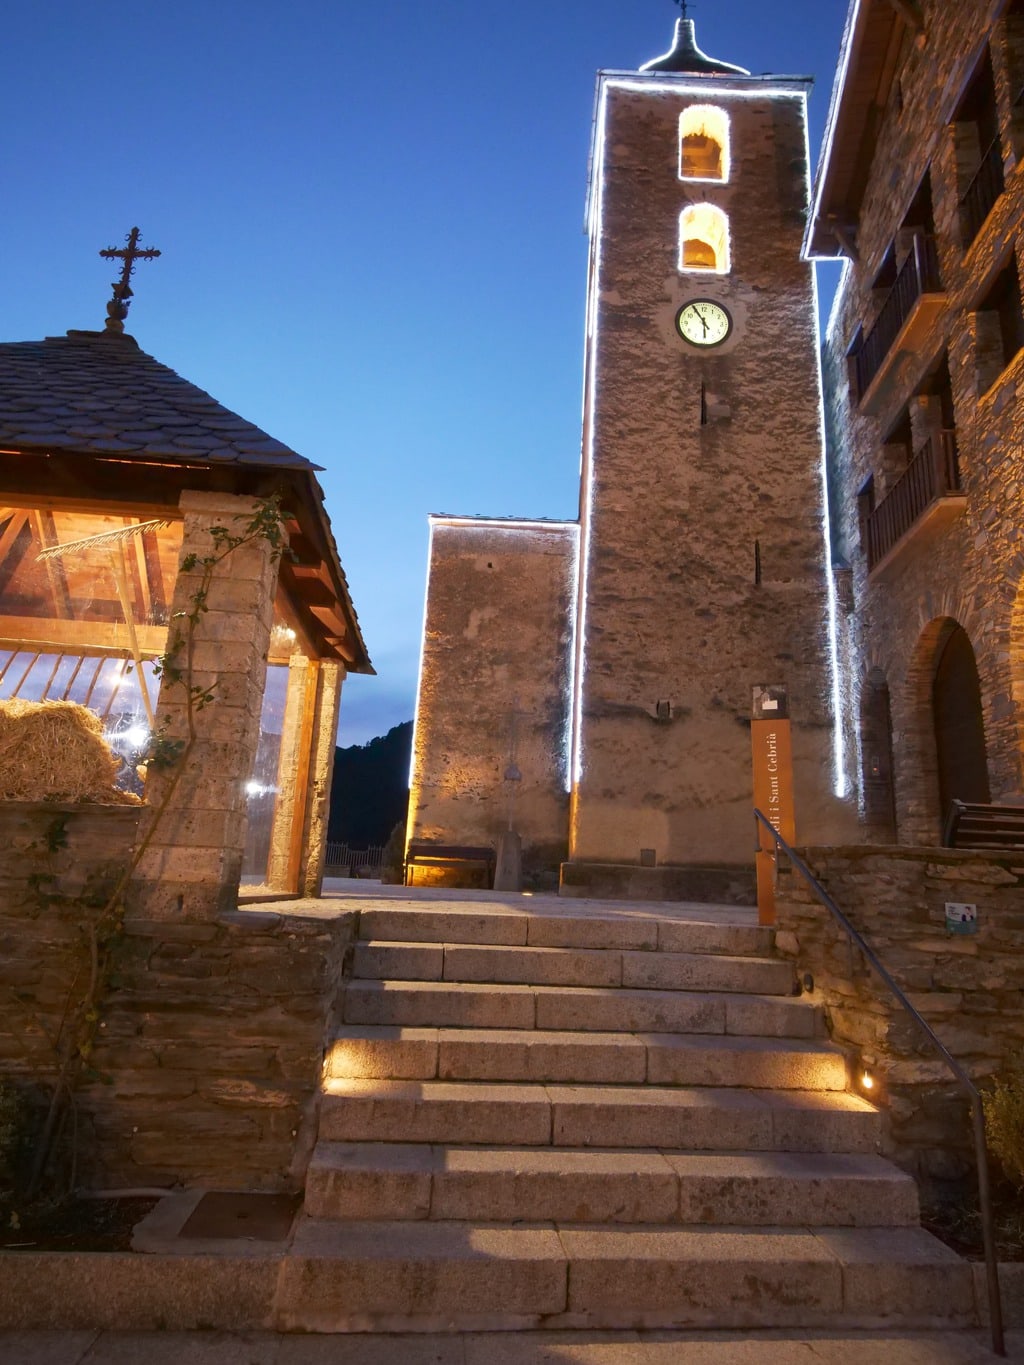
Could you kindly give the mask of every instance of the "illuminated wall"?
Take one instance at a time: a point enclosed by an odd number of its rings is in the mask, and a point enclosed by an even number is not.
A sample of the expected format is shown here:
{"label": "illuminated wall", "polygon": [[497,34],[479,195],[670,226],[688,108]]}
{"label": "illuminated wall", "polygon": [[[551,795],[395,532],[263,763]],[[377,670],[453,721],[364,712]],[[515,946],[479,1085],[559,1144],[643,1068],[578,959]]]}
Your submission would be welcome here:
{"label": "illuminated wall", "polygon": [[[785,684],[793,713],[798,834],[824,842],[844,839],[854,827],[850,811],[834,798],[828,587],[822,521],[822,421],[813,279],[801,256],[802,223],[810,192],[803,83],[765,79],[607,76],[601,80],[591,195],[591,248],[575,752],[571,860],[636,864],[646,849],[662,864],[747,864],[752,861],[751,694],[755,684]],[[706,105],[711,89],[720,112],[721,164],[687,165],[684,154],[694,108]],[[705,348],[681,338],[675,322],[687,302],[708,299],[724,310],[730,330]],[[680,260],[687,240],[704,242],[705,260]],[[712,137],[711,114],[694,121],[693,132]]]}
{"label": "illuminated wall", "polygon": [[433,518],[423,652],[414,741],[409,837],[465,845],[495,845],[502,830],[513,824],[524,841],[524,865],[529,874],[553,884],[567,839],[570,683],[577,534],[576,524]]}

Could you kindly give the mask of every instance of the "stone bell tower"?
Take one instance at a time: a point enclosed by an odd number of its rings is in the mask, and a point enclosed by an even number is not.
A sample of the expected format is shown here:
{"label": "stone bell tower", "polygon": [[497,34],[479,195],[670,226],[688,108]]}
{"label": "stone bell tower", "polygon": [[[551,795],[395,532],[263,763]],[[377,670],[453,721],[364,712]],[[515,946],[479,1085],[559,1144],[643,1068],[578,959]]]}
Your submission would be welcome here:
{"label": "stone bell tower", "polygon": [[800,259],[809,185],[805,78],[756,77],[699,51],[692,20],[681,19],[672,50],[637,73],[600,73],[589,211],[590,253],[569,860],[561,873],[564,892],[609,894],[611,870],[656,866],[647,893],[694,899],[734,898],[752,891],[755,843],[750,719],[753,688],[761,683],[786,688],[792,720],[796,827],[801,842],[835,842],[854,829],[853,816],[833,793],[832,673],[823,510],[821,401],[812,267]]}

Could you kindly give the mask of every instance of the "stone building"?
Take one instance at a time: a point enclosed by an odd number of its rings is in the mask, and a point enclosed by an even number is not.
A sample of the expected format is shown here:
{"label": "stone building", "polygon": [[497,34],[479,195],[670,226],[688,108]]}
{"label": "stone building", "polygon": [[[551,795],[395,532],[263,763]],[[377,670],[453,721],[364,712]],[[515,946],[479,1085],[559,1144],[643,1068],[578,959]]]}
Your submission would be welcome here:
{"label": "stone building", "polygon": [[848,779],[859,789],[864,836],[873,842],[936,843],[951,801],[1020,803],[1024,708],[1024,409],[1017,399],[1024,363],[1021,297],[1024,125],[1024,5],[1017,0],[904,3],[864,0],[851,6],[807,237],[810,257],[846,257],[845,273],[824,348],[834,557],[846,566],[841,633]]}
{"label": "stone building", "polygon": [[[139,851],[130,900],[135,913],[148,918],[204,918],[235,905],[239,889],[316,894],[320,888],[340,686],[347,672],[372,672],[335,546],[313,465],[147,355],[121,328],[115,310],[106,330],[0,345],[0,700],[70,700],[95,712],[121,765],[122,782],[139,793],[152,734],[186,739],[184,688],[159,677],[154,664],[168,648],[170,627],[193,607],[215,526],[241,532],[266,499],[279,499],[287,554],[278,557],[266,538],[257,538],[225,557],[214,569],[196,631],[191,686],[212,690],[216,702],[195,713],[195,746],[178,779],[150,764],[142,807],[113,806],[94,814],[91,829],[106,828],[111,860],[128,860],[133,843]],[[5,806],[2,818],[24,819]]]}
{"label": "stone building", "polygon": [[491,843],[513,821],[523,837],[525,866],[550,874],[560,860],[562,892],[748,899],[753,871],[751,692],[762,684],[785,688],[791,713],[797,831],[804,841],[841,841],[854,822],[835,790],[828,582],[822,533],[822,439],[814,280],[800,252],[810,191],[804,79],[754,75],[699,52],[692,21],[683,19],[671,51],[638,71],[599,73],[588,216],[590,243],[579,520],[554,524],[434,517],[410,813],[410,838],[461,844]]}

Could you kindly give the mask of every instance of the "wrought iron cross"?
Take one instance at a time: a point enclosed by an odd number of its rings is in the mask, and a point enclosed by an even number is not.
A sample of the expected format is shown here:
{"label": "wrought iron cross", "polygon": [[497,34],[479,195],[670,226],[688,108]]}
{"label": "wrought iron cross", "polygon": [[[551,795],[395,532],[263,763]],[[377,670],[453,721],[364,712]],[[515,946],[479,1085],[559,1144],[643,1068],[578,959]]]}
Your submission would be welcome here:
{"label": "wrought iron cross", "polygon": [[675,0],[681,10],[682,16],[684,20],[688,18],[688,11],[691,6],[692,0]]}
{"label": "wrought iron cross", "polygon": [[126,238],[127,247],[121,248],[109,248],[99,251],[100,256],[106,259],[123,259],[123,267],[120,279],[112,285],[113,297],[107,304],[106,330],[118,334],[124,331],[124,320],[127,316],[133,292],[130,285],[130,279],[134,271],[136,261],[155,259],[161,255],[161,250],[152,248],[139,249],[140,228],[134,226]]}

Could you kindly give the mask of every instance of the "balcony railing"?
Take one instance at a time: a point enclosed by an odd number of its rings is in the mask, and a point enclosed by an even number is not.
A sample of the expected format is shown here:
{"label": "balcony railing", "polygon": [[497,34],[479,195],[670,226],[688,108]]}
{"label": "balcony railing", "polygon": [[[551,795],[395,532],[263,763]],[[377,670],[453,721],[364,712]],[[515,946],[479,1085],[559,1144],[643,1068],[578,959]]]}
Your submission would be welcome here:
{"label": "balcony railing", "polygon": [[920,232],[914,236],[911,249],[899,272],[876,321],[855,357],[858,391],[862,397],[881,368],[897,337],[909,318],[919,298],[926,293],[939,293],[941,288],[935,239]]}
{"label": "balcony railing", "polygon": [[935,432],[916,454],[907,469],[881,503],[870,512],[867,519],[867,550],[869,570],[874,569],[907,534],[931,504],[960,491],[957,445],[954,430],[941,430]]}
{"label": "balcony railing", "polygon": [[1004,190],[1004,177],[1001,142],[998,135],[983,155],[981,164],[960,202],[963,217],[965,249],[973,243],[989,213]]}

